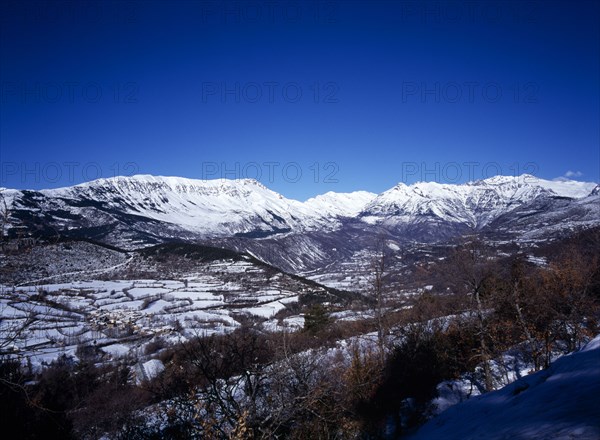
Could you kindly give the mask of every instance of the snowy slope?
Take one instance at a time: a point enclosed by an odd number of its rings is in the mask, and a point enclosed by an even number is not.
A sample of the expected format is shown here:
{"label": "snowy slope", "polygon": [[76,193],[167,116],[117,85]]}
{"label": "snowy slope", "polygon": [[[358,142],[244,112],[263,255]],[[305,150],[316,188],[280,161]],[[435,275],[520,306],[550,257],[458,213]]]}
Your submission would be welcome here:
{"label": "snowy slope", "polygon": [[[251,239],[277,236],[280,241],[290,234],[303,235],[311,242],[307,247],[330,260],[331,254],[327,249],[343,249],[345,243],[356,240],[358,235],[380,234],[381,226],[400,239],[424,241],[437,241],[484,229],[496,229],[510,235],[514,224],[518,224],[520,233],[534,230],[554,232],[555,228],[588,226],[600,223],[600,217],[594,207],[599,196],[592,194],[597,184],[571,181],[547,181],[528,175],[514,177],[500,176],[461,185],[420,182],[409,186],[402,183],[378,195],[363,191],[348,193],[329,192],[302,202],[286,198],[252,179],[230,180],[198,180],[176,177],[138,175],[97,180],[70,187],[38,191],[2,190],[3,197],[9,206],[11,225],[15,231],[20,227],[48,235],[64,234],[78,238],[83,237],[127,248],[131,248],[173,240],[186,240],[236,238]],[[297,256],[305,251],[306,240],[297,240],[303,248],[285,250]],[[331,235],[323,241],[314,234],[332,233],[340,230],[339,240]]]}
{"label": "snowy slope", "polygon": [[374,199],[377,195],[373,193],[365,191],[358,191],[350,193],[341,193],[329,192],[309,199],[303,203],[311,212],[330,217],[355,217],[364,209],[366,205]]}
{"label": "snowy slope", "polygon": [[414,435],[408,438],[413,440],[428,439],[460,440],[479,439],[584,439],[595,440],[600,438],[600,407],[597,400],[600,395],[600,335],[584,347],[581,351],[560,358],[547,370],[525,377],[497,391],[473,398],[463,403],[453,406],[426,424]]}
{"label": "snowy slope", "polygon": [[[6,338],[10,338],[10,344],[23,349],[22,354],[33,357],[34,365],[42,361],[51,361],[63,353],[74,354],[78,345],[94,344],[111,356],[131,355],[143,358],[144,348],[152,339],[166,337],[173,344],[202,334],[225,333],[234,330],[249,319],[268,320],[269,329],[278,329],[279,321],[274,315],[308,296],[314,300],[343,303],[351,297],[300,277],[295,277],[259,262],[251,257],[222,249],[186,244],[166,244],[127,253],[84,242],[72,241],[61,243],[37,246],[26,253],[14,253],[0,258],[0,316],[0,352],[7,344]],[[15,335],[14,330],[19,328],[32,310],[41,311],[35,322],[24,332]],[[304,320],[291,309],[288,316],[298,323]],[[116,331],[125,329],[130,324],[136,324],[132,331]],[[38,295],[41,288],[45,292],[43,300]]]}
{"label": "snowy slope", "polygon": [[131,214],[140,215],[155,220],[178,225],[196,231],[212,234],[247,232],[261,227],[288,228],[293,225],[298,226],[292,217],[302,214],[302,205],[298,202],[286,199],[254,180],[249,179],[233,180],[196,180],[177,177],[168,177],[145,175],[102,179],[72,187],[41,191],[45,195],[52,198],[76,199],[80,198],[106,202],[109,206]]}
{"label": "snowy slope", "polygon": [[[204,180],[146,175],[137,175],[130,177],[118,177],[98,180],[70,187],[40,191],[31,197],[36,203],[16,203],[16,209],[26,209],[37,204],[39,212],[68,211],[79,216],[92,201],[95,207],[101,207],[102,211],[136,216],[176,226],[195,233],[211,236],[222,236],[240,234],[284,232],[334,228],[338,225],[331,218],[356,215],[375,194],[364,192],[344,194],[329,193],[310,200],[304,203],[286,198],[252,179],[230,180],[226,179]],[[11,192],[10,202],[19,197]]]}
{"label": "snowy slope", "polygon": [[577,198],[581,198],[587,196],[597,185],[596,183],[571,180],[546,180],[527,174],[514,177],[510,176],[496,176],[483,180],[468,183],[469,186],[484,186],[500,188],[505,191],[514,191],[520,188],[533,187],[539,187],[551,191],[555,194],[562,197]]}
{"label": "snowy slope", "polygon": [[481,228],[503,214],[541,197],[555,197],[581,198],[589,195],[597,184],[593,183],[570,181],[548,181],[529,175],[516,176],[518,177],[498,176],[483,180],[471,182],[461,185],[441,184],[433,182],[421,182],[408,186],[402,183],[376,197],[365,208],[361,215],[362,220],[370,224],[379,223],[390,225],[431,220],[462,224],[475,228]]}

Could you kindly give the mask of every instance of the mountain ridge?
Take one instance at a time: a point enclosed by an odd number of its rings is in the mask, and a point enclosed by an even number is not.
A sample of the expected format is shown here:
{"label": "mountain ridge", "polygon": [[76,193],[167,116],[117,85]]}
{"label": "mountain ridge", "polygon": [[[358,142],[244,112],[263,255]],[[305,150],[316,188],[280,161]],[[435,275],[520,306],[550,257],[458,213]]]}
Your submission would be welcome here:
{"label": "mountain ridge", "polygon": [[[130,176],[117,176],[97,179],[73,185],[55,188],[34,190],[26,188],[22,189],[0,187],[0,191],[26,191],[48,193],[76,188],[96,187],[108,184],[113,184],[125,185],[129,182],[144,182],[158,184],[170,184],[181,188],[189,187],[210,186],[208,187],[225,186],[234,183],[242,185],[250,185],[269,190],[267,186],[255,179],[250,178],[230,179],[223,178],[209,179],[199,179],[177,176],[169,176],[146,174],[137,174]],[[530,174],[512,175],[498,175],[486,178],[473,180],[463,183],[442,183],[434,181],[418,181],[411,184],[400,182],[382,193],[398,187],[420,187],[424,186],[439,187],[460,187],[477,186],[485,184],[498,186],[504,184],[517,182],[523,184],[528,184],[560,191],[556,195],[570,196],[564,191],[570,188],[572,192],[571,197],[581,197],[587,195],[597,187],[600,187],[599,183],[565,179],[557,180],[549,180],[540,178]],[[362,193],[379,194],[363,190],[344,192],[337,192],[331,191],[311,197],[304,202],[292,199],[301,203],[330,194],[345,194]]]}
{"label": "mountain ridge", "polygon": [[543,240],[545,235],[600,223],[598,184],[588,182],[543,180],[530,175],[493,177],[463,184],[445,184],[433,182],[401,183],[379,194],[362,191],[347,193],[328,192],[302,202],[287,198],[252,179],[231,180],[227,179],[204,180],[148,175],[138,175],[95,180],[69,187],[36,191],[28,190],[6,190],[2,192],[8,213],[4,234],[14,237],[25,232],[35,235],[59,235],[88,238],[129,249],[177,240],[209,242],[216,239],[244,239],[235,249],[273,253],[273,246],[255,246],[262,240],[271,239],[295,255],[287,269],[302,269],[304,255],[312,253],[327,262],[336,251],[348,256],[358,244],[373,241],[375,236],[385,234],[398,240],[432,242],[446,240],[466,233],[483,232],[494,235],[501,231],[504,237],[530,235]]}

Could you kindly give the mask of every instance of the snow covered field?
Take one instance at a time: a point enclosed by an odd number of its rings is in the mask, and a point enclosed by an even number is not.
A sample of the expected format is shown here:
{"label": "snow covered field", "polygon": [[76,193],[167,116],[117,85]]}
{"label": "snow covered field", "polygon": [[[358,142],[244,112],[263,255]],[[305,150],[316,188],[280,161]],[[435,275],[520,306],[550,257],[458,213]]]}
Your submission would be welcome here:
{"label": "snow covered field", "polygon": [[211,264],[203,265],[200,271],[180,279],[83,280],[58,283],[38,283],[26,286],[0,286],[0,306],[2,339],[1,349],[31,359],[33,366],[48,362],[63,354],[78,355],[78,347],[91,346],[108,360],[128,355],[138,356],[148,354],[146,346],[159,339],[167,345],[195,336],[229,332],[240,326],[240,320],[249,318],[261,321],[265,330],[296,329],[303,327],[303,316],[288,313],[278,318],[273,317],[299,301],[299,294],[308,288],[301,283],[294,283],[284,276],[272,273],[249,262],[220,260]]}

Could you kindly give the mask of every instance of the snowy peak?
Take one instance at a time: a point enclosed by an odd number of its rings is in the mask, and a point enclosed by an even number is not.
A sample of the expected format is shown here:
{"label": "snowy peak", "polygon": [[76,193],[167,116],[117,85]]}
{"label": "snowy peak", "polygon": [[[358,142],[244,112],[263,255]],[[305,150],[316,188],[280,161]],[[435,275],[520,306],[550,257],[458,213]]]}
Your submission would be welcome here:
{"label": "snowy peak", "polygon": [[271,191],[259,182],[253,179],[227,180],[229,179],[201,180],[178,177],[172,177],[145,175],[136,175],[129,177],[116,177],[96,180],[71,187],[61,188],[54,190],[44,190],[43,193],[52,194],[56,192],[69,193],[74,192],[115,192],[123,194],[128,193],[147,193],[151,191],[178,193],[221,194],[236,196],[247,196],[254,191]]}
{"label": "snowy peak", "polygon": [[129,177],[116,177],[97,180],[69,187],[39,191],[19,205],[23,209],[29,209],[25,206],[32,203],[40,205],[40,211],[53,212],[69,212],[99,222],[95,213],[91,212],[92,207],[112,216],[134,216],[175,226],[203,236],[237,236],[260,237],[293,231],[320,230],[330,230],[339,227],[338,217],[355,216],[375,194],[360,191],[347,194],[328,193],[303,203],[283,196],[269,189],[254,179],[230,179],[199,180],[186,178],[145,175],[137,175]]}
{"label": "snowy peak", "polygon": [[230,180],[226,179],[206,180],[146,175],[101,179],[70,187],[38,191],[2,190],[2,197],[11,210],[15,228],[25,226],[35,230],[60,231],[103,239],[117,243],[130,240],[112,237],[135,237],[155,243],[169,239],[235,237],[258,238],[291,233],[320,232],[327,233],[346,228],[367,231],[375,225],[382,226],[398,236],[413,239],[438,240],[501,222],[508,229],[522,218],[540,218],[546,213],[568,208],[575,200],[579,208],[569,214],[570,218],[596,224],[594,203],[582,204],[592,192],[600,192],[596,184],[572,181],[549,181],[526,175],[514,177],[500,176],[459,185],[423,182],[408,185],[401,183],[378,195],[363,191],[344,193],[329,192],[302,202],[286,198],[252,179]]}
{"label": "snowy peak", "polygon": [[556,195],[561,197],[580,198],[587,196],[596,184],[591,182],[585,182],[570,180],[545,180],[528,174],[524,174],[519,176],[496,176],[482,180],[468,183],[467,185],[480,186],[495,187],[504,191],[519,190],[527,192],[542,189],[553,192]]}
{"label": "snowy peak", "polygon": [[596,184],[576,181],[548,181],[526,174],[519,176],[496,176],[488,179],[470,182],[461,185],[443,184],[432,182],[419,182],[411,185],[399,184],[378,196],[367,204],[360,216],[369,223],[408,221],[421,221],[426,218],[449,222],[465,224],[471,227],[481,227],[488,224],[500,215],[541,197],[555,197],[580,198],[587,196]]}
{"label": "snowy peak", "polygon": [[114,210],[184,227],[195,232],[216,235],[226,235],[240,233],[247,233],[257,230],[263,231],[288,230],[293,227],[302,227],[298,220],[301,216],[301,202],[289,200],[252,179],[230,180],[226,179],[206,180],[198,180],[185,178],[144,175],[137,175],[130,177],[118,177],[98,180],[70,187],[53,190],[45,190],[40,192],[50,198],[59,198],[70,201],[89,200],[102,203]]}
{"label": "snowy peak", "polygon": [[366,205],[374,199],[377,195],[373,193],[364,191],[358,191],[349,193],[340,193],[330,192],[311,198],[304,202],[304,206],[308,208],[312,211],[330,217],[340,216],[341,217],[355,217],[364,209]]}

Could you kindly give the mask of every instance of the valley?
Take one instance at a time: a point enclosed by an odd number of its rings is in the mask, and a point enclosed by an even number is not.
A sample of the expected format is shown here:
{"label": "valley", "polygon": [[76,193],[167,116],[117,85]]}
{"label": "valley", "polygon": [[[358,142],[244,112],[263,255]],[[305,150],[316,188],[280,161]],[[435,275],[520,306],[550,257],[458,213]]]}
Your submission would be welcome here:
{"label": "valley", "polygon": [[[334,426],[348,424],[347,433],[370,432],[381,436],[382,419],[396,432],[406,433],[453,404],[504,386],[552,362],[589,340],[597,331],[598,235],[600,228],[600,195],[595,183],[546,181],[526,175],[494,178],[455,186],[432,183],[401,184],[378,195],[366,192],[343,194],[328,193],[303,202],[288,199],[251,180],[199,181],[147,175],[100,180],[67,188],[37,191],[3,189],[0,276],[0,357],[23,376],[14,383],[38,393],[51,371],[73,377],[84,367],[98,384],[122,374],[115,389],[128,421],[117,421],[107,413],[98,424],[84,412],[111,406],[101,386],[89,394],[82,414],[74,407],[61,414],[87,439],[86,428],[121,438],[124,423],[132,423],[139,435],[169,438],[168,430],[179,425],[191,437],[226,438],[238,429],[241,418],[268,437],[298,432],[311,436],[318,430],[341,432]],[[332,418],[314,425],[314,413]]]}

